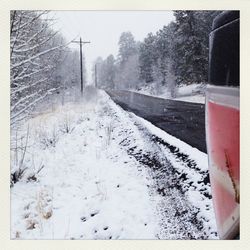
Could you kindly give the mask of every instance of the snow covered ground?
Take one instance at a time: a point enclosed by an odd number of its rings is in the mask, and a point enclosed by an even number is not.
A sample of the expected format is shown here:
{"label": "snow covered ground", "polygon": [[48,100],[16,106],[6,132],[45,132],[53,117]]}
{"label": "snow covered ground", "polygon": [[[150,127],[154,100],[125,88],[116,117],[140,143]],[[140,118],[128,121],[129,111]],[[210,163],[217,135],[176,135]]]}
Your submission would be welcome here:
{"label": "snow covered ground", "polygon": [[[143,119],[125,111],[115,104],[104,91],[89,88],[83,100],[77,102],[67,103],[37,115],[25,123],[17,132],[15,128],[12,129],[12,174],[21,166],[26,169],[20,180],[14,183],[11,189],[11,239],[217,239],[217,234],[211,198],[210,185],[208,179],[207,155],[162,131]],[[22,137],[22,141],[15,139]],[[28,137],[24,136],[28,131]]]}
{"label": "snow covered ground", "polygon": [[[183,85],[179,86],[176,90],[176,98],[173,99],[176,100],[191,102],[200,103],[205,103],[205,85],[203,84],[191,84],[189,85]],[[142,88],[138,91],[135,91],[142,94],[143,94],[161,98],[168,99],[172,99],[169,90],[165,87],[163,87],[159,89],[155,84],[151,84],[151,85]]]}

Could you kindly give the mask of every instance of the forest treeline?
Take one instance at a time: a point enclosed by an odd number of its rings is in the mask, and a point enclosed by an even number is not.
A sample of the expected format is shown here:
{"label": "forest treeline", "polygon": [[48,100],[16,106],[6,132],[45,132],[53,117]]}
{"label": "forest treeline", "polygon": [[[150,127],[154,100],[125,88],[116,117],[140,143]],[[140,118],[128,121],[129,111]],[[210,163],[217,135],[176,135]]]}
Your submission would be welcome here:
{"label": "forest treeline", "polygon": [[[175,95],[175,85],[207,82],[209,36],[213,19],[221,11],[174,11],[175,20],[155,33],[149,33],[142,42],[136,41],[131,32],[122,32],[118,44],[119,50],[117,58],[111,55],[104,59],[100,57],[95,60],[93,67],[93,80],[97,80],[97,87],[107,89],[139,89],[154,83],[155,88],[168,88],[173,96]],[[55,21],[47,11],[14,10],[10,12],[10,99],[11,103],[10,110],[11,125],[22,119],[39,103],[43,101],[47,96],[66,88],[75,87],[80,85],[79,51],[70,49],[69,44],[61,34],[52,28]],[[85,85],[86,79],[85,61],[83,61],[83,79]],[[96,68],[96,78],[94,68]]]}
{"label": "forest treeline", "polygon": [[175,94],[175,87],[181,84],[202,83],[207,82],[208,71],[209,35],[211,31],[213,19],[222,11],[174,11],[175,20],[155,33],[149,33],[142,42],[136,41],[131,32],[123,32],[120,37],[119,42],[119,50],[117,58],[110,54],[106,59],[97,58],[94,64],[97,69],[97,83],[99,87],[111,89],[139,89],[144,86],[147,86],[153,83],[156,88],[167,87],[173,97]]}
{"label": "forest treeline", "polygon": [[73,86],[79,84],[79,52],[70,50],[67,43],[62,35],[57,31],[53,30],[54,21],[48,11],[31,11],[15,10],[10,12],[10,97],[11,106],[10,107],[11,111],[10,116],[11,124],[15,124],[17,121],[21,120],[40,102],[44,100],[48,95],[52,94],[60,89],[69,85]]}

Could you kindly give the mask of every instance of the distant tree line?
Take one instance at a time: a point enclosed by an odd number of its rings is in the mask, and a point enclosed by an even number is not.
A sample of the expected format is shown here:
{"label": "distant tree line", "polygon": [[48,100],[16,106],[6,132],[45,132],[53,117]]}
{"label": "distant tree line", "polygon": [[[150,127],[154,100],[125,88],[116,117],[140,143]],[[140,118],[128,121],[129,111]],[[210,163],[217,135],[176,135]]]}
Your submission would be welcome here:
{"label": "distant tree line", "polygon": [[76,51],[71,51],[68,47],[65,40],[60,33],[52,29],[53,21],[49,18],[48,11],[31,11],[15,10],[10,12],[10,88],[11,112],[10,116],[11,120],[11,124],[15,124],[16,121],[21,120],[26,117],[29,112],[40,102],[42,102],[45,97],[66,86],[70,87],[76,85],[79,81],[79,55]]}
{"label": "distant tree line", "polygon": [[117,59],[113,55],[109,55],[106,59],[98,58],[95,63],[97,70],[97,82],[99,87],[115,89],[139,89],[140,87],[154,83],[159,87],[164,86],[170,89],[172,95],[174,95],[174,89],[176,85],[185,84],[207,82],[208,65],[209,34],[211,30],[213,20],[221,11],[174,11],[175,20],[155,33],[149,33],[143,42],[136,42],[131,32],[123,32],[120,37],[119,42],[119,51]]}

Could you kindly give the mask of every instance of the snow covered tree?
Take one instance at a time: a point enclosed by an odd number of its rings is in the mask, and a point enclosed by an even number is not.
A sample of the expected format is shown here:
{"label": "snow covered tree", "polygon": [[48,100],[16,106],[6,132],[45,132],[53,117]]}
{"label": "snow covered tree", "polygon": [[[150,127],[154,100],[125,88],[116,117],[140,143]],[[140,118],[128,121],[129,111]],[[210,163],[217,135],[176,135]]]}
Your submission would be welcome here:
{"label": "snow covered tree", "polygon": [[113,54],[109,55],[105,61],[106,67],[105,77],[106,87],[112,89],[116,88],[115,87],[115,78],[116,68],[114,56],[112,55]]}
{"label": "snow covered tree", "polygon": [[154,35],[150,32],[141,44],[139,52],[140,78],[147,84],[155,83],[155,93],[159,93],[163,86],[171,89],[170,93],[174,93],[175,79],[173,68],[173,50],[174,28],[174,23],[172,23],[167,26],[165,26]]}
{"label": "snow covered tree", "polygon": [[[104,88],[104,84],[103,83],[105,78],[104,75],[104,61],[102,57],[98,57],[94,62],[92,68],[92,77],[93,81],[96,81],[97,83],[97,87],[100,88]],[[96,68],[96,73],[95,71]],[[94,78],[96,77],[97,79]]]}
{"label": "snow covered tree", "polygon": [[27,112],[28,112],[41,100],[57,87],[53,81],[53,73],[55,70],[62,57],[63,51],[65,44],[61,36],[50,28],[50,22],[46,19],[47,11],[25,11],[19,10],[17,11],[11,11],[10,16],[10,59],[11,101],[11,124],[15,123],[16,121],[24,118]]}
{"label": "snow covered tree", "polygon": [[104,60],[100,57],[97,58],[92,68],[92,77],[94,81],[95,79],[95,67],[96,69],[97,80],[98,86],[99,88],[108,89],[114,89],[115,87],[115,80],[116,68],[116,64],[114,56],[111,54]]}
{"label": "snow covered tree", "polygon": [[147,83],[153,82],[153,66],[156,62],[157,60],[157,56],[155,48],[155,41],[156,37],[151,33],[150,32],[141,44],[139,50],[139,60],[140,74],[140,78]]}
{"label": "snow covered tree", "polygon": [[120,37],[118,44],[119,45],[119,49],[118,60],[120,65],[122,65],[127,61],[130,56],[134,55],[137,51],[137,45],[135,40],[131,32],[123,32]]}
{"label": "snow covered tree", "polygon": [[116,88],[121,89],[136,88],[137,85],[139,80],[138,81],[139,76],[138,65],[138,44],[135,40],[131,32],[123,32],[120,37],[119,42],[119,51],[117,63],[116,75],[115,80],[116,84]]}
{"label": "snow covered tree", "polygon": [[213,19],[219,14],[222,12],[220,11],[196,11],[195,14],[197,21],[196,31],[198,35],[201,47],[200,49],[201,51],[200,61],[198,65],[198,70],[200,73],[202,77],[201,81],[207,81],[208,73],[208,65],[209,45],[209,34],[211,31]]}
{"label": "snow covered tree", "polygon": [[[68,49],[63,58],[62,61],[59,66],[55,73],[55,75],[56,85],[60,84],[61,87],[68,88],[80,88],[80,72],[79,55],[79,51],[75,50],[72,50]],[[85,74],[84,75],[83,79],[86,79]],[[84,60],[84,55],[83,58]]]}
{"label": "snow covered tree", "polygon": [[176,34],[175,46],[174,53],[175,51],[176,62],[175,67],[179,82],[180,81],[185,81],[185,83],[196,81],[201,81],[197,79],[199,72],[196,71],[196,67],[198,62],[197,58],[201,53],[201,48],[200,43],[197,39],[196,29],[195,31],[196,22],[195,18],[194,11],[175,11],[174,13],[176,20],[176,30],[175,34]]}
{"label": "snow covered tree", "polygon": [[208,57],[208,47],[209,33],[211,30],[212,21],[215,16],[220,12],[216,11],[174,11],[175,19],[176,17],[175,26],[174,55],[175,59],[174,68],[175,66],[175,71],[178,77],[178,82],[184,82],[186,83],[207,81]]}
{"label": "snow covered tree", "polygon": [[122,68],[121,67],[119,72],[118,70],[118,76],[116,79],[119,89],[126,89],[124,90],[131,89],[135,89],[139,84],[139,67],[138,54],[134,54],[134,55],[129,56],[128,60],[124,64]]}
{"label": "snow covered tree", "polygon": [[171,94],[174,95],[175,80],[175,76],[173,66],[173,62],[174,60],[173,55],[173,51],[174,29],[174,24],[173,22],[166,26],[165,26],[160,30],[156,33],[155,49],[157,56],[157,60],[156,64],[158,75],[154,75],[154,81],[159,82],[160,82],[162,86],[166,86],[170,91]]}

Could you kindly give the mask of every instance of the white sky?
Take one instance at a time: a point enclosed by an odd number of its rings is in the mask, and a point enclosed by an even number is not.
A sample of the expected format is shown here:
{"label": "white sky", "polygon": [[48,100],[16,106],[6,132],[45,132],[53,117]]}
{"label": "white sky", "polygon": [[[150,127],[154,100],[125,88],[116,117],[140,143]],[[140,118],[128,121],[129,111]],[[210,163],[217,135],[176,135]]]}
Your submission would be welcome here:
{"label": "white sky", "polygon": [[[150,32],[154,33],[169,23],[174,19],[172,11],[56,11],[54,13],[57,21],[55,28],[60,30],[67,40],[71,40],[77,37],[77,40],[79,40],[80,35],[84,41],[89,41],[92,43],[83,45],[83,50],[86,60],[86,65],[89,81],[91,77],[91,68],[94,60],[99,56],[103,57],[104,59],[110,54],[117,55],[118,51],[118,43],[121,33],[125,31],[131,31],[137,41],[142,41],[146,36]],[[70,47],[75,48],[79,50],[79,45],[73,43]]]}

